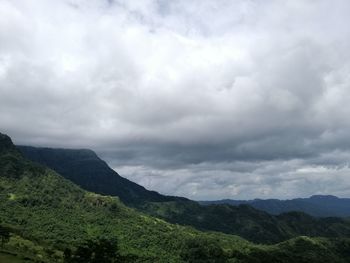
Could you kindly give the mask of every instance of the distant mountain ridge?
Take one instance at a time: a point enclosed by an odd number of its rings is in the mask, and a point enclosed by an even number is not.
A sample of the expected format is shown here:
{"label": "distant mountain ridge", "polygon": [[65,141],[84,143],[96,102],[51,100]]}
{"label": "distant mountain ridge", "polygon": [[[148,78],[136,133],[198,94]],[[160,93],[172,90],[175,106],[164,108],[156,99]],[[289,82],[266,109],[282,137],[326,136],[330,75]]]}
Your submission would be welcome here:
{"label": "distant mountain ridge", "polygon": [[287,200],[271,199],[237,200],[226,199],[214,201],[199,201],[199,203],[203,205],[222,204],[227,204],[235,206],[242,205],[242,204],[249,205],[257,209],[265,211],[271,214],[276,215],[283,213],[294,211],[298,211],[306,213],[316,217],[350,217],[350,198],[339,198],[335,196],[329,195],[314,195],[308,198],[299,198]]}

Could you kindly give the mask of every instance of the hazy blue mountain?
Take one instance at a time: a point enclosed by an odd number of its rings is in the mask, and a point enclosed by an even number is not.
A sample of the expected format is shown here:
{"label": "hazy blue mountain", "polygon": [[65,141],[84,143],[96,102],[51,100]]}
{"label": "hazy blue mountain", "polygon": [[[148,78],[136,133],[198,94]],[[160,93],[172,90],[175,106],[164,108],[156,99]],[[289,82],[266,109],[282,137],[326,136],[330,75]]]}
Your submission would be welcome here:
{"label": "hazy blue mountain", "polygon": [[339,198],[335,196],[329,195],[315,195],[308,198],[300,198],[288,200],[269,199],[263,200],[264,199],[244,200],[236,200],[226,199],[214,201],[200,201],[200,203],[205,205],[214,204],[227,204],[231,205],[236,206],[244,204],[252,206],[257,209],[265,211],[271,214],[277,215],[283,213],[293,211],[299,211],[304,212],[313,216],[320,217],[350,217],[350,198]]}

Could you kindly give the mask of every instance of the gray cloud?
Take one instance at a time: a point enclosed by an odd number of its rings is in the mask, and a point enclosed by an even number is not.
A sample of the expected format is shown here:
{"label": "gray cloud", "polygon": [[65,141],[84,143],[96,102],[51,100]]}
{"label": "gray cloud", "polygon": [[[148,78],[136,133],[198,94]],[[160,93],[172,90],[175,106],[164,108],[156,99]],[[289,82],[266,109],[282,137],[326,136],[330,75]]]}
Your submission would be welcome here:
{"label": "gray cloud", "polygon": [[350,55],[348,51],[350,32],[347,27],[350,5],[348,1],[219,1],[162,1],[150,0],[140,1],[66,0],[50,2],[41,0],[30,3],[2,0],[0,4],[0,126],[2,131],[11,135],[18,144],[93,148],[120,173],[148,187],[165,193],[183,195],[197,199],[275,197],[291,197],[322,193],[348,196],[350,180],[345,177],[348,172],[349,143]]}

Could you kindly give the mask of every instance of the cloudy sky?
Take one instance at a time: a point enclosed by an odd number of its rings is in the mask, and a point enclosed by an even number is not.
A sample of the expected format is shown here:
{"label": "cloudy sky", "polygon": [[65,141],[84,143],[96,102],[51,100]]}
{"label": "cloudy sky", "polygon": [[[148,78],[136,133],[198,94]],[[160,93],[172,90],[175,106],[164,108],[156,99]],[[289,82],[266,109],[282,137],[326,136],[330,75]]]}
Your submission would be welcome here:
{"label": "cloudy sky", "polygon": [[292,0],[288,1],[232,0],[115,0],[33,0],[0,0],[0,131],[9,134],[17,144],[93,149],[122,175],[148,188],[167,194],[186,196],[195,200],[229,198],[235,199],[304,197],[316,194],[331,194],[350,197],[350,31],[349,27],[350,0]]}

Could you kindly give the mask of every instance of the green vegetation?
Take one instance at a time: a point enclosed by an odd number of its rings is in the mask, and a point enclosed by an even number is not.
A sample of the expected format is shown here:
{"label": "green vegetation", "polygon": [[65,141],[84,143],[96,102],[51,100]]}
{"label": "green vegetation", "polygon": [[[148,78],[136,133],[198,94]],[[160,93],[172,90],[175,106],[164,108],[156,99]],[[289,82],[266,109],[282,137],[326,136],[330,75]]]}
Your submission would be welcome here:
{"label": "green vegetation", "polygon": [[183,261],[191,263],[213,262],[218,263],[222,263],[227,261],[229,257],[225,253],[223,249],[218,242],[214,242],[210,240],[201,238],[197,238],[195,239],[187,240],[182,251],[181,257]]}
{"label": "green vegetation", "polygon": [[[201,232],[193,228],[169,223],[161,219],[147,215],[125,206],[118,198],[96,194],[83,190],[53,171],[24,159],[8,141],[9,137],[0,137],[0,225],[5,238],[0,251],[0,257],[12,263],[14,255],[19,262],[99,262],[103,263],[122,262],[236,262],[240,263],[289,262],[350,262],[350,240],[345,238],[333,238],[335,239],[299,237],[274,245],[256,245],[236,236],[215,232]],[[169,209],[159,208],[162,213],[167,213]],[[182,208],[175,206],[176,210]]]}
{"label": "green vegetation", "polygon": [[15,255],[4,253],[0,253],[0,262],[3,263],[25,263],[25,262],[29,263],[32,261],[22,259]]}
{"label": "green vegetation", "polygon": [[86,263],[90,263],[113,262],[120,262],[122,259],[121,255],[119,255],[118,247],[116,239],[108,239],[103,238],[95,240],[89,240],[80,245],[73,251],[67,248],[64,252],[64,261],[67,263],[73,263],[77,262]]}

